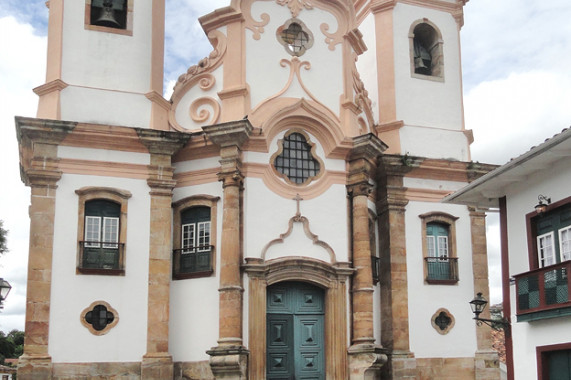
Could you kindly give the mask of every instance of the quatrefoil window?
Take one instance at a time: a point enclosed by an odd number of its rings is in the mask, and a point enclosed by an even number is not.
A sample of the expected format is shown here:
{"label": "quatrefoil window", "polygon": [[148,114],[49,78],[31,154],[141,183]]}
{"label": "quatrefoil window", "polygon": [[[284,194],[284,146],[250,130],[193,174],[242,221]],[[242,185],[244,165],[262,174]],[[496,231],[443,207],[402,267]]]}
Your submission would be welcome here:
{"label": "quatrefoil window", "polygon": [[453,327],[455,323],[454,317],[447,309],[441,308],[434,313],[431,320],[433,328],[440,334],[443,335],[447,334]]}
{"label": "quatrefoil window", "polygon": [[97,301],[93,303],[81,313],[81,322],[89,331],[95,335],[102,335],[106,333],[118,323],[118,312],[110,306],[107,302],[101,301]]}
{"label": "quatrefoil window", "polygon": [[307,28],[304,23],[295,18],[290,20],[280,27],[278,29],[276,33],[278,41],[282,44],[288,53],[293,56],[302,56],[313,44],[313,35]]}
{"label": "quatrefoil window", "polygon": [[282,140],[278,142],[279,148],[278,152],[272,157],[273,166],[278,174],[289,183],[296,185],[306,185],[321,174],[323,165],[319,159],[315,154],[315,145],[310,142],[308,137],[304,132],[292,130],[287,132]]}

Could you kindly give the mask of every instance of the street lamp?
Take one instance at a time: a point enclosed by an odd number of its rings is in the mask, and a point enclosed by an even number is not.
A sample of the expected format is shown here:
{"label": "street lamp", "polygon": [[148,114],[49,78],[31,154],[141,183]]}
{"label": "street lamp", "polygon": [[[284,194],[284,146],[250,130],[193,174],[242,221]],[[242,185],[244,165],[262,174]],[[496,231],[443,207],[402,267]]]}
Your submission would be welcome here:
{"label": "street lamp", "polygon": [[484,310],[488,302],[483,296],[480,291],[473,300],[469,302],[473,313],[475,315],[473,319],[476,320],[478,325],[482,325],[482,322],[496,330],[506,329],[510,329],[510,323],[504,317],[500,320],[496,320],[481,318],[479,316]]}
{"label": "street lamp", "polygon": [[8,282],[2,278],[0,278],[0,309],[2,309],[4,300],[6,299],[12,287],[11,286]]}

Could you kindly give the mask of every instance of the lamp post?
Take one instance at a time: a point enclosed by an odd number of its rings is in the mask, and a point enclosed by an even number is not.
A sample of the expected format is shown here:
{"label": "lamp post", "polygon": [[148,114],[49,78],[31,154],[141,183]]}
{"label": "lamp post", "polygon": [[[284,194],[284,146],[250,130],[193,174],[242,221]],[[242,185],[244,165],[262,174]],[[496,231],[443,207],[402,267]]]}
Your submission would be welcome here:
{"label": "lamp post", "polygon": [[492,328],[496,330],[506,329],[510,329],[510,323],[504,318],[497,320],[481,318],[479,316],[484,310],[488,302],[483,296],[480,291],[473,300],[469,302],[473,313],[475,315],[473,319],[476,320],[478,325],[484,323]]}
{"label": "lamp post", "polygon": [[2,278],[0,278],[0,309],[3,309],[3,303],[7,297],[12,287],[11,286],[8,282]]}

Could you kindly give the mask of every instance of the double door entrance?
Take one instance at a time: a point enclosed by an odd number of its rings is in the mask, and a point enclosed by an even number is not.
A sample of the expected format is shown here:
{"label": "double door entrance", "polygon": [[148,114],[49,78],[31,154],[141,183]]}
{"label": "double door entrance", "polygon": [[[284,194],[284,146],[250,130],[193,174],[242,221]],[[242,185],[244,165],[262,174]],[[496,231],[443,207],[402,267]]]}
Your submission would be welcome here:
{"label": "double door entrance", "polygon": [[283,282],[267,288],[267,314],[266,318],[267,334],[267,347],[266,364],[268,380],[325,380],[324,335],[324,293],[322,289],[304,283],[290,282]]}

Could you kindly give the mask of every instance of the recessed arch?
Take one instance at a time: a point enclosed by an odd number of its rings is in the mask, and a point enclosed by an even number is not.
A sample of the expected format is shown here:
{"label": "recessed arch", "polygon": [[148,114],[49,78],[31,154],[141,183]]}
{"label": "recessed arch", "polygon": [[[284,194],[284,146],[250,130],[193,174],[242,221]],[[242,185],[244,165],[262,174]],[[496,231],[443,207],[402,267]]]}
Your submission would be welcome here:
{"label": "recessed arch", "polygon": [[412,23],[409,32],[410,58],[411,74],[413,77],[421,79],[429,79],[442,81],[444,77],[443,37],[440,29],[432,22],[425,17]]}

